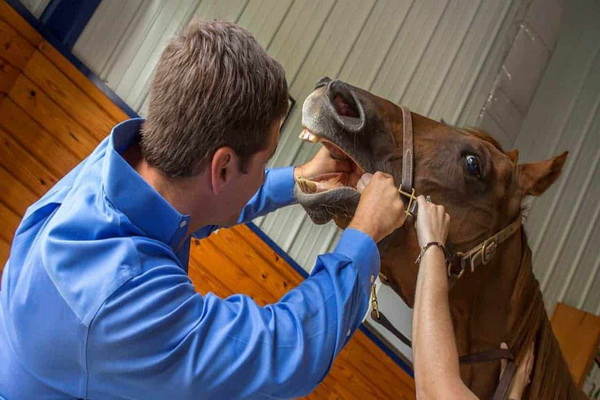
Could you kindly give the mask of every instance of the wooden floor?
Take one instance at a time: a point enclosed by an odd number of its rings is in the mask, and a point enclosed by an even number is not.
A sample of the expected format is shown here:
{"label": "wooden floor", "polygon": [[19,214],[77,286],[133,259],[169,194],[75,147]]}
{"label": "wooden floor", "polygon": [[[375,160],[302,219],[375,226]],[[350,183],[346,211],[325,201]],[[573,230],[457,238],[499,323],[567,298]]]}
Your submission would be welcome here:
{"label": "wooden floor", "polygon": [[[127,119],[127,115],[119,108],[4,1],[0,0],[0,269],[4,266],[9,254],[13,233],[28,206],[41,196],[82,159],[88,155],[117,122]],[[201,293],[213,292],[223,297],[236,293],[243,293],[253,297],[256,302],[262,305],[275,302],[286,292],[300,283],[303,278],[257,235],[245,225],[231,229],[221,230],[202,241],[195,241],[192,245],[189,274],[197,290]],[[360,330],[351,340],[335,362],[331,373],[309,398],[314,399],[414,399],[414,381]]]}

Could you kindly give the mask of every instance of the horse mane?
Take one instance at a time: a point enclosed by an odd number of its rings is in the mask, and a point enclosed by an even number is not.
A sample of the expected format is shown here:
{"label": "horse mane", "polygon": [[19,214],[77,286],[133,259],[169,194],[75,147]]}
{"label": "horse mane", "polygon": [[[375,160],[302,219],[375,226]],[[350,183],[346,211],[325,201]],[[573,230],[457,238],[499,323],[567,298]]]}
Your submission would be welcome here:
{"label": "horse mane", "polygon": [[515,286],[510,301],[510,308],[508,320],[508,332],[510,332],[509,347],[517,357],[517,363],[521,362],[526,352],[527,347],[531,342],[535,342],[535,358],[530,382],[522,398],[535,399],[584,399],[588,398],[575,385],[554,334],[547,316],[539,284],[532,271],[532,263],[531,250],[527,244],[526,233],[521,229],[522,248],[521,263],[515,282]]}

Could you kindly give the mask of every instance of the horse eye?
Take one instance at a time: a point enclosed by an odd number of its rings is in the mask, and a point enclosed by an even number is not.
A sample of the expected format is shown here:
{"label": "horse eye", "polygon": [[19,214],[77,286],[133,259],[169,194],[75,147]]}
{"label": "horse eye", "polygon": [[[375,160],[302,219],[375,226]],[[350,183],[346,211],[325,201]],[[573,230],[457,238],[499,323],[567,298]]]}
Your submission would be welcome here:
{"label": "horse eye", "polygon": [[465,158],[465,162],[467,169],[468,173],[479,178],[481,175],[481,170],[479,160],[477,156],[471,155],[466,155]]}

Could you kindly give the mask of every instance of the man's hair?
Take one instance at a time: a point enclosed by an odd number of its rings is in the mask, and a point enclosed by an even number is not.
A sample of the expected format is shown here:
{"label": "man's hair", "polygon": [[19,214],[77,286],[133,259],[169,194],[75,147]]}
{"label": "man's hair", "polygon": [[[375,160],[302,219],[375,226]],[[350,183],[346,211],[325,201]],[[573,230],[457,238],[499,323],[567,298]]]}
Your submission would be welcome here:
{"label": "man's hair", "polygon": [[245,171],[245,163],[250,156],[266,148],[269,141],[269,134],[275,122],[286,115],[288,104],[288,90],[283,67],[265,51],[248,31],[232,23],[192,21],[183,34],[172,39],[163,52],[156,68],[150,91],[150,103],[146,121],[142,127],[140,143],[145,160],[169,177],[189,177],[198,174],[211,160],[216,150],[224,146],[231,146],[242,161],[240,168]]}

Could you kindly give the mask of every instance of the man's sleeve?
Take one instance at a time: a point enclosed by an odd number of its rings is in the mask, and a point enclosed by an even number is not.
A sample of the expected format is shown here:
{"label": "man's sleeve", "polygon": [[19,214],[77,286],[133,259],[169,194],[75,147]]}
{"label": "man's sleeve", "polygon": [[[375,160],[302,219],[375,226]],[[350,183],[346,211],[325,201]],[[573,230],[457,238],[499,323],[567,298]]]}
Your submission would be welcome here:
{"label": "man's sleeve", "polygon": [[244,208],[239,218],[238,222],[248,222],[258,217],[266,214],[282,207],[296,203],[293,191],[295,183],[293,173],[295,167],[282,167],[284,168],[267,169],[265,175],[265,182]]}
{"label": "man's sleeve", "polygon": [[236,295],[223,300],[210,293],[204,296],[197,293],[185,272],[173,264],[155,267],[130,280],[106,301],[91,324],[87,346],[88,396],[92,398],[116,397],[133,398],[199,398],[222,399],[228,398],[297,397],[310,393],[328,372],[334,359],[360,324],[367,309],[371,283],[379,272],[379,254],[376,245],[369,236],[357,230],[346,229],[334,253],[320,255],[310,277],[274,304],[261,307],[247,296]]}

